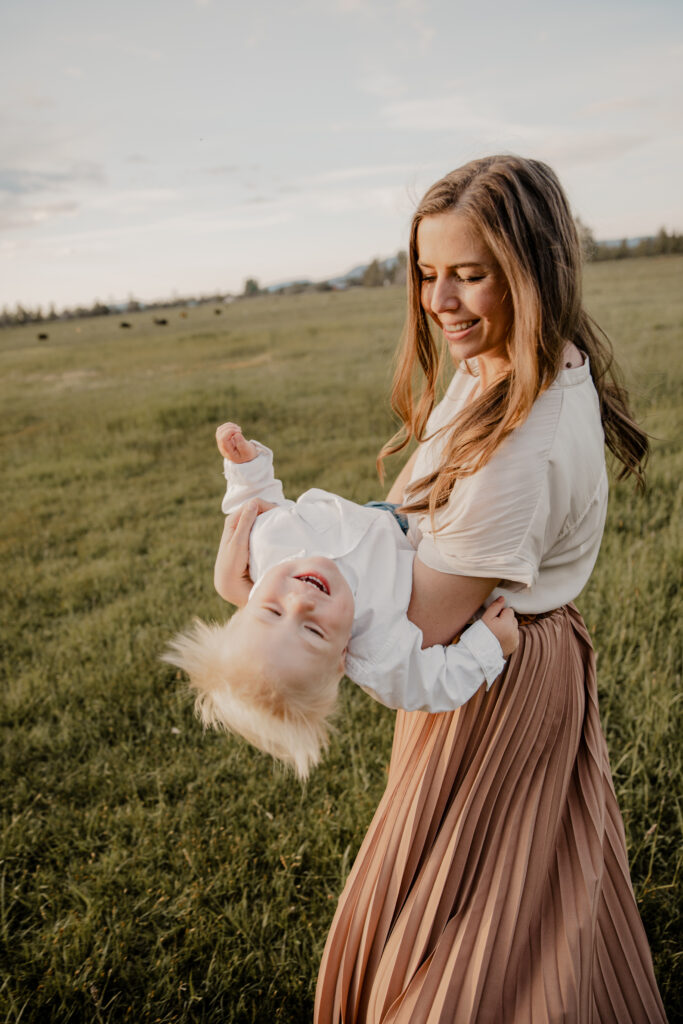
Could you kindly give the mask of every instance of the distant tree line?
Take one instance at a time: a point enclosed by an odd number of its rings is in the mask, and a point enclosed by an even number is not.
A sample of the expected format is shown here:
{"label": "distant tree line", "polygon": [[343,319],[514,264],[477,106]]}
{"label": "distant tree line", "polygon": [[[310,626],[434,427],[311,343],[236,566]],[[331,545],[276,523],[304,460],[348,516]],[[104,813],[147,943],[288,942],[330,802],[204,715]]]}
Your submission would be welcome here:
{"label": "distant tree line", "polygon": [[683,235],[674,232],[668,233],[663,226],[655,236],[633,239],[625,238],[618,242],[600,242],[595,240],[593,232],[577,217],[576,222],[586,261],[595,262],[636,257],[644,257],[683,253]]}
{"label": "distant tree line", "polygon": [[[205,303],[221,303],[237,298],[248,298],[265,294],[296,294],[306,292],[344,290],[350,287],[376,287],[405,283],[407,267],[407,252],[401,251],[385,260],[374,259],[354,275],[319,282],[297,281],[272,289],[262,289],[256,278],[247,278],[241,296],[232,296],[226,293],[167,299],[149,303],[143,303],[131,296],[127,302],[108,305],[97,300],[90,306],[65,307],[58,314],[53,303],[45,311],[42,306],[30,307],[18,303],[12,308],[5,305],[0,312],[0,328],[28,323],[41,323],[111,314],[132,313],[143,310],[195,306]],[[683,253],[683,235],[663,228],[654,236],[637,239],[623,239],[619,242],[597,242],[591,229],[577,217],[576,222],[586,261],[590,262]]]}
{"label": "distant tree line", "polygon": [[58,313],[52,303],[46,311],[41,305],[30,307],[18,303],[12,308],[5,305],[0,312],[0,327],[13,326],[31,323],[46,323],[59,320],[67,320],[112,314],[131,313],[181,307],[193,307],[208,303],[221,303],[231,300],[232,296],[223,293],[194,297],[177,297],[150,302],[143,302],[131,296],[125,303],[105,304],[98,300],[89,306],[80,305],[72,307],[65,307]]}

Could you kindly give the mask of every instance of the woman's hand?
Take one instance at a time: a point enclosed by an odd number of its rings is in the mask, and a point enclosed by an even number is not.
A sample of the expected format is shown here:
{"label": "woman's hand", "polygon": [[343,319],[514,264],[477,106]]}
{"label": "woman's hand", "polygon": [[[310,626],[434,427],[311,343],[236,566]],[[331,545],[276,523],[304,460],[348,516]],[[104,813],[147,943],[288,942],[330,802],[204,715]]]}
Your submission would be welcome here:
{"label": "woman's hand", "polygon": [[482,616],[482,621],[497,638],[501,646],[505,658],[509,657],[517,648],[519,641],[519,630],[517,620],[513,609],[505,606],[504,598],[501,596],[491,603]]}
{"label": "woman's hand", "polygon": [[277,506],[261,499],[253,499],[226,518],[214,570],[214,584],[219,596],[240,608],[247,602],[253,583],[249,573],[249,536],[256,518],[261,513]]}

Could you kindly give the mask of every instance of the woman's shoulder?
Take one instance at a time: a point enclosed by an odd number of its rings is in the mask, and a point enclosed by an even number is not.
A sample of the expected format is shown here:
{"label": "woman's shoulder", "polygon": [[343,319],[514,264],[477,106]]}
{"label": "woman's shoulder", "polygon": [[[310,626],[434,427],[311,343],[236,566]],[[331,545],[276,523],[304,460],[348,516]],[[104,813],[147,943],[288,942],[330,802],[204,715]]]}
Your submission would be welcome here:
{"label": "woman's shoulder", "polygon": [[426,518],[419,523],[422,534],[417,554],[424,563],[441,571],[501,578],[532,586],[545,553],[559,538],[571,534],[586,517],[586,510],[595,507],[595,521],[599,522],[606,496],[604,442],[598,401],[587,364],[564,370],[550,387],[537,398],[526,421],[510,433],[482,468],[456,482],[446,505],[437,513],[434,535]]}
{"label": "woman's shoulder", "polygon": [[552,442],[549,451],[555,465],[558,461],[570,464],[581,463],[584,472],[590,468],[599,469],[604,463],[604,438],[599,399],[591,374],[589,361],[587,357],[582,365],[565,367],[558,375],[552,385],[535,402],[529,417],[529,432],[547,431],[548,419],[552,420]]}
{"label": "woman's shoulder", "polygon": [[513,503],[530,516],[542,497],[562,492],[583,494],[586,489],[595,488],[605,469],[604,438],[598,399],[587,359],[582,365],[564,369],[549,388],[537,397],[526,420],[508,435],[485,464],[475,473],[458,481],[451,495],[450,512],[470,504],[473,514],[483,501],[490,502],[499,508]]}

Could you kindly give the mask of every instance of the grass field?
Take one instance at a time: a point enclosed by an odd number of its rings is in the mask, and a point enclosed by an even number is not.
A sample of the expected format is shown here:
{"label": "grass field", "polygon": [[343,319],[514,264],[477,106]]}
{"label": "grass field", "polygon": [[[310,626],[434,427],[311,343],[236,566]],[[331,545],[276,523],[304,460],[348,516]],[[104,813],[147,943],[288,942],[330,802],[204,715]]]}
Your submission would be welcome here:
{"label": "grass field", "polygon": [[[310,1020],[317,967],[337,897],[384,786],[394,716],[345,683],[338,731],[325,762],[304,788],[239,741],[200,731],[182,680],[158,658],[169,636],[196,615],[219,619],[226,611],[212,589],[212,565],[221,528],[222,469],[213,446],[214,425],[229,417],[275,449],[280,474],[290,495],[317,484],[363,502],[383,493],[373,469],[376,452],[393,427],[387,410],[391,363],[404,312],[399,289],[243,300],[216,315],[211,307],[167,311],[168,327],[155,326],[149,313],[132,314],[128,331],[113,317],[51,324],[48,342],[39,342],[35,325],[0,331],[0,457],[2,468],[2,739],[0,889],[0,1019],[10,1022],[305,1022]],[[681,395],[683,328],[683,257],[665,257],[588,266],[587,305],[614,340],[641,420],[655,439],[647,495],[637,498],[631,484],[614,486],[603,548],[593,578],[578,600],[599,653],[601,711],[626,828],[634,885],[671,1022],[683,1020],[681,733]]]}

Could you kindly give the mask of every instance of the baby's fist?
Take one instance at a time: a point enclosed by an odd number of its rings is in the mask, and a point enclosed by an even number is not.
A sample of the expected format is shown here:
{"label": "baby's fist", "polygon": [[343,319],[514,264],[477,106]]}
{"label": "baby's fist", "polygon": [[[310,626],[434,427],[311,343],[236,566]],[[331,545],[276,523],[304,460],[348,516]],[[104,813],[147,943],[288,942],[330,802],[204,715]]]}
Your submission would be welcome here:
{"label": "baby's fist", "polygon": [[516,650],[519,642],[519,628],[513,608],[505,607],[503,597],[499,597],[488,607],[482,616],[482,620],[485,624],[497,638],[503,651],[503,656],[506,658]]}
{"label": "baby's fist", "polygon": [[239,426],[233,423],[227,422],[218,427],[216,431],[216,440],[219,451],[224,458],[234,463],[243,463],[251,461],[257,456],[258,450],[253,443],[245,439]]}

